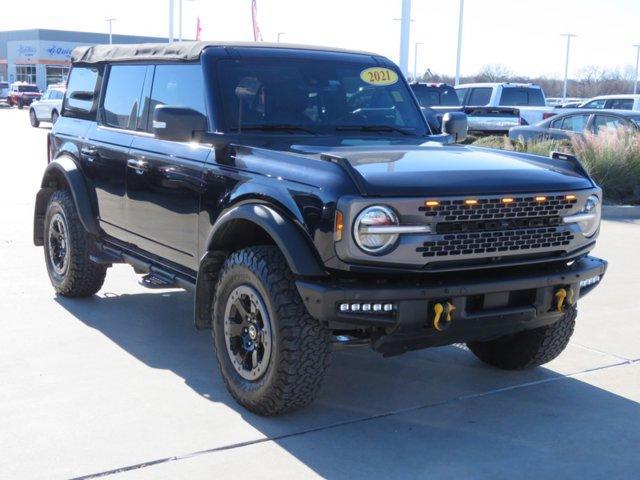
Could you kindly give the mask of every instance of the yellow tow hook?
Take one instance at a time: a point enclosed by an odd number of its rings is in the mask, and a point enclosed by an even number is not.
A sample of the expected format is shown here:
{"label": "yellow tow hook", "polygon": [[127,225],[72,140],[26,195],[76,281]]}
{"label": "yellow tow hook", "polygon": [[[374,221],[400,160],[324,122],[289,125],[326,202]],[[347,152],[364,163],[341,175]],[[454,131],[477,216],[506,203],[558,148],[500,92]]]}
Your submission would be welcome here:
{"label": "yellow tow hook", "polygon": [[563,312],[566,305],[573,305],[574,298],[574,294],[573,289],[569,288],[568,290],[564,288],[561,288],[556,291],[555,295],[556,301],[556,310],[559,312]]}
{"label": "yellow tow hook", "polygon": [[438,331],[442,331],[446,329],[450,324],[452,320],[452,313],[455,309],[455,306],[449,302],[447,302],[443,305],[442,303],[436,303],[434,306],[434,312],[433,327]]}

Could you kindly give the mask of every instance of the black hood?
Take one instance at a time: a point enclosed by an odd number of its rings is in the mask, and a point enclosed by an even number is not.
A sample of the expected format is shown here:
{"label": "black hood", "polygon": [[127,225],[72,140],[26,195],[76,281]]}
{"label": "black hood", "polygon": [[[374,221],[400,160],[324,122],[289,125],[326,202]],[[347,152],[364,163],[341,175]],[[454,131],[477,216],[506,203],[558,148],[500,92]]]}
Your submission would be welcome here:
{"label": "black hood", "polygon": [[592,188],[593,182],[572,162],[533,155],[460,145],[445,145],[431,143],[418,146],[405,146],[329,147],[295,145],[292,150],[310,154],[327,154],[344,158],[362,178],[362,185],[367,195],[385,196],[437,194],[441,195],[546,192],[568,191]]}

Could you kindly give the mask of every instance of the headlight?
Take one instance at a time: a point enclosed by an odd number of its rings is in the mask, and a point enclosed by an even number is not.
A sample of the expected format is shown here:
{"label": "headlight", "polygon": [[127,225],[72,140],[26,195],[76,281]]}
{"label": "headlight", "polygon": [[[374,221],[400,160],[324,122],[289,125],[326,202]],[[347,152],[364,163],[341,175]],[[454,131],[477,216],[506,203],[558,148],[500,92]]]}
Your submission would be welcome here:
{"label": "headlight", "polygon": [[384,227],[398,226],[398,218],[392,209],[386,206],[376,205],[365,208],[358,216],[354,223],[353,231],[356,244],[363,250],[368,253],[375,254],[379,254],[391,248],[396,242],[399,236],[399,233],[384,233]]}
{"label": "headlight", "polygon": [[587,199],[583,208],[575,217],[579,219],[577,222],[584,236],[589,237],[593,236],[597,231],[599,227],[601,218],[601,203],[598,197],[594,195],[590,195]]}

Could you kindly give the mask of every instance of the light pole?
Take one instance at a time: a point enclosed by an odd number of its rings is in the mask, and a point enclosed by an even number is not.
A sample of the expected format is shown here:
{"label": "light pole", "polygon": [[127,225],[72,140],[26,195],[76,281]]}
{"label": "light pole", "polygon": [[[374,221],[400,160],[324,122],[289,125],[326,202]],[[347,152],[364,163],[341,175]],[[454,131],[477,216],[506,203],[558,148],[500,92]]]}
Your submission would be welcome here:
{"label": "light pole", "polygon": [[454,84],[457,85],[460,83],[460,70],[461,54],[462,38],[463,24],[464,4],[464,0],[460,0],[459,5],[459,22],[458,27],[457,50],[456,65],[455,76],[455,80]]}
{"label": "light pole", "polygon": [[112,17],[108,18],[105,19],[109,26],[108,28],[109,30],[109,44],[112,44],[112,23],[117,20],[116,18]]}
{"label": "light pole", "polygon": [[[183,0],[178,0],[178,24],[179,22],[178,29],[178,41],[182,42],[183,38],[182,30],[183,22]],[[189,1],[196,1],[194,0],[186,0]]]}
{"label": "light pole", "polygon": [[277,35],[277,43],[280,43],[281,41],[281,37],[287,33],[285,32],[278,32]]}
{"label": "light pole", "polygon": [[566,34],[561,34],[561,36],[565,36],[567,40],[566,50],[565,69],[563,89],[563,101],[566,100],[567,95],[568,77],[569,58],[570,54],[570,45],[572,37],[577,37],[577,35],[568,33]]}
{"label": "light pole", "polygon": [[408,74],[408,61],[409,47],[410,33],[411,11],[411,0],[402,0],[401,26],[400,37],[399,65],[401,70],[406,77]]}
{"label": "light pole", "polygon": [[417,83],[417,68],[418,52],[418,48],[420,45],[424,45],[424,43],[422,42],[416,42],[414,48],[414,67],[413,78]]}
{"label": "light pole", "polygon": [[169,23],[168,42],[171,43],[174,41],[174,0],[169,0]]}
{"label": "light pole", "polygon": [[633,94],[637,94],[638,78],[639,71],[640,57],[640,44],[636,44],[632,46],[635,47],[637,51],[636,54],[636,64],[635,68],[634,81]]}

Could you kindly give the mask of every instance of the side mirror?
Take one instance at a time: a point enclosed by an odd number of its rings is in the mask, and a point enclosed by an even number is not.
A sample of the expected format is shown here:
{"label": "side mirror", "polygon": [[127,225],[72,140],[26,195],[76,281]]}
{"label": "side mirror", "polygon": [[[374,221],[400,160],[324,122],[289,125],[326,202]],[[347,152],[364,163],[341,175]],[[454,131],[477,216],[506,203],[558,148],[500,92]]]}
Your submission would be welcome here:
{"label": "side mirror", "polygon": [[451,135],[455,143],[461,142],[467,137],[468,125],[467,116],[465,113],[457,112],[446,112],[442,118],[442,133]]}
{"label": "side mirror", "polygon": [[201,113],[191,108],[174,106],[161,105],[156,107],[153,116],[153,132],[156,138],[166,140],[182,142],[193,141],[195,132],[203,132],[207,131],[208,127],[207,117]]}

